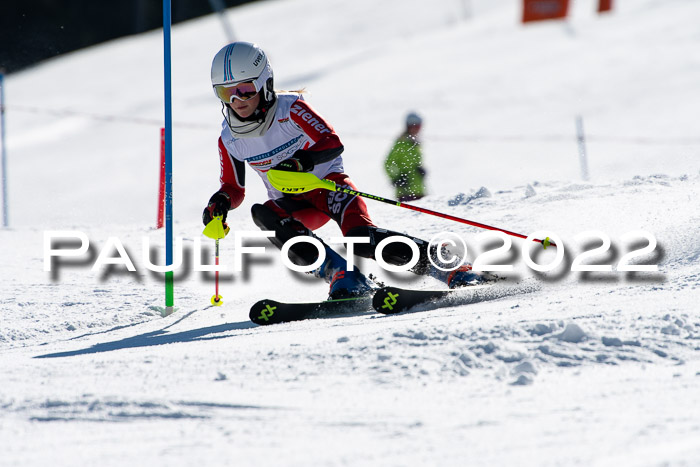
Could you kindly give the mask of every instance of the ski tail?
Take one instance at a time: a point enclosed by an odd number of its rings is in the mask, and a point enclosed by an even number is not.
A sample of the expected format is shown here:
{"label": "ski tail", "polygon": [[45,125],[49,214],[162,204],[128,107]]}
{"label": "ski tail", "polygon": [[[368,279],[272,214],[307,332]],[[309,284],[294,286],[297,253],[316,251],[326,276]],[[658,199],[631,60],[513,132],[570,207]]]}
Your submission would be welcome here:
{"label": "ski tail", "polygon": [[510,285],[500,282],[489,284],[470,286],[457,289],[439,290],[425,290],[405,289],[394,287],[384,287],[378,290],[373,297],[372,304],[375,311],[385,314],[394,314],[411,310],[425,310],[450,306],[457,306],[494,300],[510,296],[530,293],[540,289],[537,284],[525,282]]}
{"label": "ski tail", "polygon": [[367,296],[355,297],[315,302],[297,303],[280,302],[268,299],[261,300],[252,306],[249,313],[250,321],[260,325],[267,325],[309,319],[348,314],[358,313],[371,310],[372,296]]}

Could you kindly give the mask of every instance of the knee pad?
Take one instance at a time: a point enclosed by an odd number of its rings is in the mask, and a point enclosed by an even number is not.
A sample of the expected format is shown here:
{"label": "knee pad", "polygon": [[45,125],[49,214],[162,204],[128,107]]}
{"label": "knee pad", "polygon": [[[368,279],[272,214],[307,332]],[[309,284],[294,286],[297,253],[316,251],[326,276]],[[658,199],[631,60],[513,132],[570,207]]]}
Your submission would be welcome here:
{"label": "knee pad", "polygon": [[[268,207],[260,204],[254,204],[251,209],[251,212],[254,223],[262,230],[267,230],[275,232],[275,236],[270,238],[271,243],[281,249],[284,244],[289,240],[295,237],[304,235],[314,237],[313,233],[300,222],[292,217],[282,217],[277,213]],[[301,266],[305,266],[313,264],[318,258],[319,254],[317,248],[312,244],[305,242],[301,242],[296,244],[289,249],[289,258],[295,264]]]}

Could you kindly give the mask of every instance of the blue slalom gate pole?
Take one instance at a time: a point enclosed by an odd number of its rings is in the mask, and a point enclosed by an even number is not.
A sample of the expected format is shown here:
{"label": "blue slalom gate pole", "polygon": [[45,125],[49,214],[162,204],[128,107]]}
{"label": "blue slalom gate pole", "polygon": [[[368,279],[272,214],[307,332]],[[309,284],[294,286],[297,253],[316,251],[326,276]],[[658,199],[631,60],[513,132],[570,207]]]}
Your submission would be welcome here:
{"label": "blue slalom gate pole", "polygon": [[5,106],[4,91],[5,87],[4,80],[4,74],[0,69],[0,153],[2,177],[2,188],[3,210],[3,226],[8,228],[9,224],[8,204],[7,173],[7,162],[5,138],[6,133],[5,120]]}
{"label": "blue slalom gate pole", "polygon": [[[166,266],[173,266],[173,219],[172,210],[173,206],[172,185],[172,117],[171,62],[171,0],[163,0],[164,68],[164,91],[165,113],[164,135],[165,157],[165,222],[166,244]],[[174,310],[174,272],[168,270],[165,274],[166,292],[166,304],[164,316],[171,314]]]}

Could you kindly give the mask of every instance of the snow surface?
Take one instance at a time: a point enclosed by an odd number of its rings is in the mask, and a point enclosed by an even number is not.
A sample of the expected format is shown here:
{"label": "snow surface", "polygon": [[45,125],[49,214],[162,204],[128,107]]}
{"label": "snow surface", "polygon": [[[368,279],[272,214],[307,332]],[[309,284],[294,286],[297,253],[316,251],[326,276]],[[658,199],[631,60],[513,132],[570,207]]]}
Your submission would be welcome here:
{"label": "snow surface", "polygon": [[[164,305],[163,276],[145,269],[143,238],[151,241],[153,262],[163,261],[164,232],[155,230],[160,129],[163,117],[161,32],[122,39],[52,60],[6,78],[10,228],[0,230],[0,465],[382,465],[700,465],[700,316],[698,312],[700,148],[700,3],[687,0],[619,0],[612,15],[596,16],[594,0],[576,0],[569,22],[519,25],[520,2],[384,0],[271,0],[228,10],[237,38],[258,42],[271,56],[279,89],[307,88],[309,101],[335,126],[346,146],[346,168],[362,191],[392,197],[381,164],[409,109],[424,115],[424,143],[431,195],[414,204],[527,234],[545,228],[561,237],[567,254],[562,266],[548,273],[534,273],[520,258],[521,240],[513,241],[509,279],[536,282],[540,291],[487,303],[389,316],[370,313],[259,328],[248,320],[248,307],[261,297],[301,301],[325,298],[326,286],[285,269],[271,246],[243,272],[222,275],[223,307],[208,305],[214,290],[213,274],[193,271],[200,240],[203,262],[212,264],[213,245],[201,236],[200,210],[218,186],[217,138],[221,116],[208,79],[210,58],[226,41],[216,16],[180,24],[173,29],[174,183],[175,236],[183,238],[186,265],[176,274],[176,313],[162,319],[156,308]],[[597,264],[617,264],[624,252],[646,245],[642,237],[624,238],[626,232],[649,231],[659,244],[639,261],[660,266],[658,272],[570,272],[571,261],[583,250],[597,247],[601,240],[576,236],[594,229],[612,238],[612,251],[591,258]],[[445,230],[459,234],[478,253],[477,229],[369,201],[376,223],[426,238]],[[90,238],[90,252],[44,271],[44,235],[52,230],[79,230]],[[263,185],[249,172],[248,197],[229,218],[235,231],[255,230],[249,207],[264,198]],[[112,236],[123,244],[138,272],[116,265],[90,269]],[[359,260],[360,268],[392,284],[435,287],[430,281],[382,271],[374,262]],[[584,117],[591,181],[581,181],[575,130],[576,115]],[[234,250],[230,237],[221,243],[223,264],[232,265]],[[317,232],[326,239],[340,234],[330,224]],[[551,249],[537,258],[544,265],[555,256]]]}

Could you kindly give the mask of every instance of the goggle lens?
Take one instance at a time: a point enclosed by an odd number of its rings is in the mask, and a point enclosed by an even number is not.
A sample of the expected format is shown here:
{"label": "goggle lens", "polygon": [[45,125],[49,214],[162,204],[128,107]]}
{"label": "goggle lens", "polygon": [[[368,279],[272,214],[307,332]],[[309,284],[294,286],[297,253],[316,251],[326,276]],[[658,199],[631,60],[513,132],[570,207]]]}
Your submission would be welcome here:
{"label": "goggle lens", "polygon": [[233,99],[238,99],[242,101],[245,101],[255,96],[258,92],[254,83],[252,82],[244,82],[231,85],[218,85],[214,86],[215,94],[224,102],[229,103],[233,102]]}

